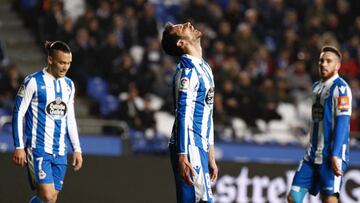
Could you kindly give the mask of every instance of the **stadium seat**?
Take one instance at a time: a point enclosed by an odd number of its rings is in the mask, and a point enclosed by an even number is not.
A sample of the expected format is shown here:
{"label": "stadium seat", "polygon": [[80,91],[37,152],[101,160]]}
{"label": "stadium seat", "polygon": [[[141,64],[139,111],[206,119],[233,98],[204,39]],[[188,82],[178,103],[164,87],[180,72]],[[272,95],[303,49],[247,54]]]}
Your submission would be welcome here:
{"label": "stadium seat", "polygon": [[119,106],[119,101],[117,97],[113,95],[109,94],[108,94],[101,100],[100,105],[100,112],[102,116],[108,116],[117,111]]}
{"label": "stadium seat", "polygon": [[294,126],[298,125],[299,121],[299,116],[298,116],[296,108],[294,104],[288,103],[280,103],[277,108],[277,112],[281,115],[283,121],[288,124],[292,126]]}
{"label": "stadium seat", "polygon": [[94,77],[87,80],[87,94],[90,98],[95,100],[96,101],[100,102],[108,95],[109,91],[109,83],[100,77]]}
{"label": "stadium seat", "polygon": [[251,134],[244,120],[240,118],[233,118],[231,122],[233,127],[236,139],[239,140],[243,139],[249,136],[251,136]]}
{"label": "stadium seat", "polygon": [[163,111],[160,111],[155,113],[156,126],[158,133],[162,134],[170,138],[173,124],[175,119],[174,116],[168,113]]}

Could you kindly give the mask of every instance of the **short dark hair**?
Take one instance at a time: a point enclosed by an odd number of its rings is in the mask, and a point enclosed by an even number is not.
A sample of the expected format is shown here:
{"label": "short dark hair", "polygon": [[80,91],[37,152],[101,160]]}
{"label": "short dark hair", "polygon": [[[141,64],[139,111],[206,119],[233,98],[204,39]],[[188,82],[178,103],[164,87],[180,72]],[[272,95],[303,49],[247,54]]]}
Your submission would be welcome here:
{"label": "short dark hair", "polygon": [[180,47],[177,46],[177,43],[180,38],[176,33],[172,32],[172,30],[173,24],[169,22],[165,25],[161,41],[161,44],[163,49],[166,54],[177,57],[181,56],[184,52],[183,51]]}
{"label": "short dark hair", "polygon": [[321,52],[331,52],[338,56],[338,57],[341,62],[342,57],[341,53],[336,47],[328,45],[324,46],[323,45]]}
{"label": "short dark hair", "polygon": [[46,41],[44,46],[48,53],[48,56],[53,56],[55,51],[61,51],[65,53],[71,53],[70,47],[64,42],[62,41]]}

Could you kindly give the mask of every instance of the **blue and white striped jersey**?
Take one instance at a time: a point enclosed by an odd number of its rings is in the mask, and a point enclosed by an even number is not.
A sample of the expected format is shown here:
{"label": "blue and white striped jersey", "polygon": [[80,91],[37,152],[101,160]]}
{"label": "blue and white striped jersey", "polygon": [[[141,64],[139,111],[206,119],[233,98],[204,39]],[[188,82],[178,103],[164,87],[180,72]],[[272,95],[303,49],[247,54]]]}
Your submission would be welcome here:
{"label": "blue and white striped jersey", "polygon": [[13,123],[12,121],[14,144],[16,148],[24,148],[24,144],[23,135],[26,134],[26,147],[30,147],[39,151],[59,155],[66,155],[66,136],[68,135],[75,152],[81,152],[81,150],[77,128],[74,109],[74,101],[75,89],[73,81],[66,77],[56,79],[44,69],[44,70],[37,72],[26,77],[16,96],[15,104],[13,112]]}
{"label": "blue and white striped jersey", "polygon": [[349,161],[349,142],[350,124],[352,93],[347,83],[340,77],[336,74],[324,82],[318,81],[314,83],[312,91],[312,97],[313,101],[311,125],[310,140],[304,159],[315,163],[316,164],[321,164],[332,156],[336,156],[345,161]]}
{"label": "blue and white striped jersey", "polygon": [[172,132],[172,136],[170,140],[170,144],[175,144],[177,147],[178,153],[184,154],[188,154],[188,145],[196,146],[208,152],[209,146],[214,144],[213,113],[214,92],[215,88],[212,71],[208,64],[205,61],[189,55],[184,55],[181,57],[174,76],[174,90],[175,112],[175,121]]}

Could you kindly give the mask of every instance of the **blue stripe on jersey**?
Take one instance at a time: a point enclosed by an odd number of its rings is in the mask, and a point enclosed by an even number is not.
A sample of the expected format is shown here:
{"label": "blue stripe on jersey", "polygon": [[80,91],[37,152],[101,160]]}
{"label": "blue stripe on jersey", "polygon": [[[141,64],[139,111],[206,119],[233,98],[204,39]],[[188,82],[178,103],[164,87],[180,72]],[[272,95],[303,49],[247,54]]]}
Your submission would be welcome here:
{"label": "blue stripe on jersey", "polygon": [[[185,143],[185,136],[186,136],[188,140],[187,139],[188,144],[189,142],[188,126],[185,126],[186,112],[187,105],[186,103],[187,97],[187,93],[183,91],[178,91],[178,95],[177,114],[177,119],[179,124],[178,128],[177,141],[178,153],[183,153],[187,151]],[[190,79],[192,75],[192,71],[190,71],[187,76],[184,70],[181,72],[181,76],[180,78],[186,77],[190,80]]]}
{"label": "blue stripe on jersey", "polygon": [[[73,89],[71,80],[69,78],[65,77],[65,81],[67,84],[69,88],[70,86],[71,93]],[[69,94],[69,99],[71,96],[71,94]]]}
{"label": "blue stripe on jersey", "polygon": [[[201,134],[202,130],[202,123],[204,111],[204,104],[200,102],[196,102],[195,105],[195,109],[193,118],[194,120],[193,124],[194,132],[194,137],[195,145],[198,146],[202,146]],[[199,78],[200,74],[197,69],[193,69],[195,70],[197,74],[199,79],[199,87],[197,93],[196,101],[204,101],[206,96],[206,91],[204,91],[205,87],[205,85],[204,81],[202,77],[200,77]],[[195,134],[195,132],[199,133],[200,134]]]}
{"label": "blue stripe on jersey", "polygon": [[17,111],[14,111],[12,120],[13,124],[12,127],[14,142],[14,146],[20,146],[19,139],[23,139],[24,138],[19,138],[18,120],[18,111],[24,97],[16,96],[15,105],[15,109],[17,109]]}
{"label": "blue stripe on jersey", "polygon": [[328,98],[332,98],[333,93],[336,86],[337,85],[332,85],[330,89],[329,90],[329,94],[332,96],[325,99],[324,107],[324,111],[323,130],[323,135],[331,135],[329,136],[324,136],[324,142],[323,157],[328,157],[329,153],[329,149],[331,146],[325,144],[325,143],[329,143],[333,136],[332,134],[332,130],[333,122],[336,122],[332,120],[333,118],[333,100]]}
{"label": "blue stripe on jersey", "polygon": [[[31,104],[30,104],[27,111],[25,116],[26,126],[25,131],[25,135],[30,135],[32,134],[33,124],[33,113]],[[27,141],[26,145],[27,147],[31,147],[31,142],[32,136],[25,136],[27,137]]]}
{"label": "blue stripe on jersey", "polygon": [[[62,123],[61,119],[55,119],[55,126],[54,133],[53,138],[54,136],[53,147],[53,152],[54,154],[58,154],[59,150],[59,144],[61,131],[61,127]],[[60,98],[62,98],[62,92],[61,85],[59,80],[54,80],[53,83],[54,83],[55,95],[55,99]],[[59,93],[57,90],[59,89]],[[59,84],[59,87],[58,86]]]}
{"label": "blue stripe on jersey", "polygon": [[38,96],[37,94],[38,100],[38,119],[36,135],[37,136],[36,143],[36,147],[39,151],[40,152],[44,152],[44,147],[45,140],[44,142],[45,137],[46,117],[46,106],[47,98],[46,85],[43,77],[44,75],[41,71],[41,74],[36,74],[37,90]]}

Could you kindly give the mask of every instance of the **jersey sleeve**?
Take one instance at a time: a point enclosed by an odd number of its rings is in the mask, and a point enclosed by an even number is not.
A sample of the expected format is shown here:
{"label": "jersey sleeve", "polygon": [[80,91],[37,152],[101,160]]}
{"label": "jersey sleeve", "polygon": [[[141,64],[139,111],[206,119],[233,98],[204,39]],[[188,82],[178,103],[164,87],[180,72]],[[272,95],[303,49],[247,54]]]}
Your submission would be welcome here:
{"label": "jersey sleeve", "polygon": [[67,126],[69,138],[74,151],[77,152],[81,152],[81,149],[79,137],[76,120],[74,106],[75,89],[74,84],[75,83],[71,82],[71,87],[72,91],[70,97],[68,105]]}
{"label": "jersey sleeve", "polygon": [[24,148],[23,134],[24,130],[24,117],[28,109],[34,94],[36,93],[36,83],[35,78],[28,77],[26,78],[25,78],[17,93],[13,110],[12,127],[14,145],[16,149],[19,149]]}
{"label": "jersey sleeve", "polygon": [[195,103],[194,92],[198,84],[198,79],[196,74],[193,68],[183,68],[178,71],[180,71],[179,75],[176,79],[175,86],[175,93],[178,94],[177,99],[177,104],[176,117],[178,124],[177,135],[177,149],[179,154],[187,154],[188,150],[187,148],[189,140],[189,127],[191,120],[191,113],[195,107]]}
{"label": "jersey sleeve", "polygon": [[334,136],[333,140],[332,155],[335,156],[339,157],[344,159],[343,155],[345,150],[344,147],[346,147],[346,140],[349,139],[350,127],[350,121],[352,102],[352,94],[350,88],[346,85],[340,85],[342,86],[337,86],[334,91],[334,98],[333,98],[335,109],[334,109],[336,117],[335,120]]}

